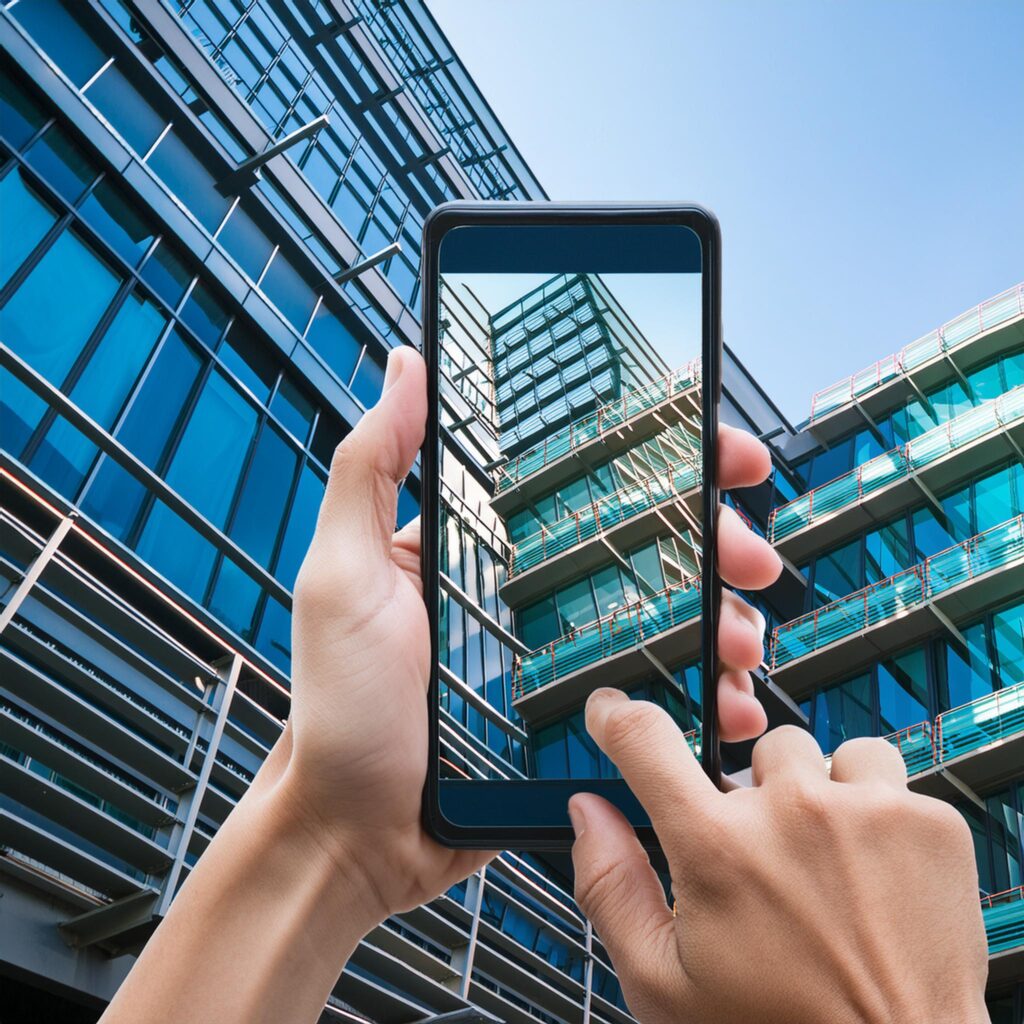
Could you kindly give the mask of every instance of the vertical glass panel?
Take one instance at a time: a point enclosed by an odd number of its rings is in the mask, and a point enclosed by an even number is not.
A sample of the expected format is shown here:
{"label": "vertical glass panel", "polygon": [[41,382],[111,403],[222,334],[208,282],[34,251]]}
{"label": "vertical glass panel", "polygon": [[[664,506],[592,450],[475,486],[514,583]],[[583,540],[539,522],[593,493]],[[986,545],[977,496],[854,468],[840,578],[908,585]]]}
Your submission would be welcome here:
{"label": "vertical glass panel", "polygon": [[996,652],[1000,683],[1004,687],[1012,686],[1024,681],[1024,602],[993,614],[993,636]]}
{"label": "vertical glass panel", "polygon": [[420,510],[419,500],[408,484],[400,490],[398,497],[396,528],[400,529],[406,525],[418,515]]}
{"label": "vertical glass panel", "polygon": [[181,321],[192,329],[197,336],[211,347],[215,348],[228,323],[229,317],[228,311],[211,290],[200,281],[195,286],[181,312]]}
{"label": "vertical glass panel", "polygon": [[1006,468],[977,481],[975,485],[976,529],[980,533],[1013,518],[1015,509],[1010,487],[1010,469]]}
{"label": "vertical glass panel", "polygon": [[164,239],[146,261],[140,272],[141,277],[172,309],[176,308],[188,284],[194,275],[188,270],[184,260],[177,252],[171,243]]}
{"label": "vertical glass panel", "polygon": [[535,759],[536,778],[544,778],[563,779],[569,777],[569,771],[565,738],[565,722],[556,722],[534,732],[532,745]]}
{"label": "vertical glass panel", "polygon": [[249,554],[262,565],[269,566],[275,543],[282,524],[298,461],[298,454],[268,422],[261,432],[246,477],[230,531],[231,537]]}
{"label": "vertical glass panel", "polygon": [[208,606],[211,612],[244,639],[251,642],[253,638],[253,621],[258,600],[262,592],[258,584],[231,560],[225,557],[222,560]]}
{"label": "vertical glass panel", "polygon": [[569,777],[574,778],[598,778],[602,776],[599,751],[596,744],[587,733],[582,714],[577,714],[568,719],[566,726],[566,732],[569,760]]}
{"label": "vertical glass panel", "polygon": [[907,533],[906,521],[901,519],[867,535],[865,539],[865,585],[875,583],[911,566],[915,562],[911,556]]}
{"label": "vertical glass panel", "polygon": [[656,542],[633,551],[631,555],[631,560],[635,576],[647,584],[650,590],[655,592],[664,589],[665,585],[658,545]]}
{"label": "vertical glass panel", "polygon": [[985,628],[983,622],[960,631],[966,641],[966,648],[957,641],[942,641],[945,652],[943,678],[941,682],[939,695],[940,711],[960,706],[991,692],[993,688],[992,677],[985,638]]}
{"label": "vertical glass panel", "polygon": [[254,395],[262,404],[267,402],[278,374],[277,365],[266,351],[265,347],[236,320],[232,325],[228,335],[219,348],[218,355],[225,364]]}
{"label": "vertical glass panel", "polygon": [[945,515],[940,519],[929,505],[916,511],[913,515],[913,533],[917,560],[923,560],[954,545],[957,540],[951,535]]}
{"label": "vertical glass panel", "polygon": [[519,634],[528,648],[535,649],[541,647],[560,635],[560,631],[553,597],[547,597],[518,611],[520,630]]}
{"label": "vertical glass panel", "polygon": [[253,281],[257,280],[265,267],[273,248],[271,242],[239,204],[235,208],[218,234],[217,239]]}
{"label": "vertical glass panel", "polygon": [[812,460],[809,481],[809,486],[813,488],[832,480],[846,472],[852,468],[852,438],[838,443],[828,450],[815,455]]}
{"label": "vertical glass panel", "polygon": [[164,453],[175,426],[184,412],[201,364],[199,356],[175,331],[171,331],[157,356],[156,360],[117,435],[120,442],[150,468],[156,468]]}
{"label": "vertical glass panel", "polygon": [[56,215],[34,192],[20,169],[13,168],[0,182],[0,220],[3,224],[3,243],[0,247],[0,288],[4,285],[56,221]]}
{"label": "vertical glass panel", "polygon": [[929,719],[927,676],[925,653],[923,647],[886,661],[879,665],[878,676],[880,731],[885,735]]}
{"label": "vertical glass panel", "polygon": [[47,403],[37,396],[27,387],[5,370],[0,369],[0,435],[2,446],[16,457],[20,455],[48,407]]}
{"label": "vertical glass panel", "polygon": [[815,696],[814,715],[814,735],[825,754],[833,752],[845,739],[873,735],[871,700],[871,678],[869,672],[821,692]]}
{"label": "vertical glass panel", "polygon": [[557,606],[559,621],[559,634],[564,635],[596,619],[595,603],[594,596],[589,579],[584,579],[557,591]]}
{"label": "vertical glass panel", "polygon": [[256,411],[218,371],[209,375],[181,438],[166,475],[166,482],[216,526],[223,527],[256,426]]}
{"label": "vertical glass panel", "polygon": [[384,366],[367,350],[359,364],[351,388],[356,397],[367,409],[373,406],[381,395],[384,378]]}
{"label": "vertical glass panel", "polygon": [[827,555],[820,556],[814,566],[814,598],[816,605],[821,605],[838,599],[858,589],[861,585],[860,556],[860,541],[854,541]]}
{"label": "vertical glass panel", "polygon": [[125,299],[73,389],[70,395],[83,411],[102,426],[109,429],[149,356],[167,321],[154,305],[138,293],[131,293]]}
{"label": "vertical glass panel", "polygon": [[197,219],[209,230],[216,230],[229,207],[229,200],[217,191],[213,177],[172,128],[162,139],[147,161],[149,165],[164,181],[173,193],[181,199]]}
{"label": "vertical glass panel", "polygon": [[85,154],[66,131],[57,125],[53,125],[26,151],[25,160],[49,184],[70,203],[74,203],[85,190],[97,177],[100,169]]}
{"label": "vertical glass panel", "polygon": [[288,673],[291,663],[291,616],[289,611],[273,598],[268,598],[266,603],[255,646],[263,654],[283,671]]}
{"label": "vertical glass panel", "polygon": [[593,582],[596,595],[598,617],[604,616],[621,608],[625,600],[621,577],[617,567],[611,566],[596,572],[593,576]]}
{"label": "vertical glass panel", "polygon": [[120,280],[73,234],[64,232],[38,263],[0,313],[4,341],[23,359],[57,386],[61,385],[117,289]]}
{"label": "vertical glass panel", "polygon": [[89,486],[81,503],[82,510],[95,522],[113,536],[121,540],[127,540],[141,510],[147,494],[147,489],[109,456],[104,456],[97,472]]}
{"label": "vertical glass panel", "polygon": [[138,555],[169,581],[193,599],[202,601],[214,564],[216,549],[181,518],[161,501],[156,501],[150,512],[136,548]]}
{"label": "vertical glass panel", "polygon": [[41,106],[17,83],[4,72],[0,71],[0,134],[15,150],[19,150],[38,130],[46,120],[46,116]]}
{"label": "vertical glass panel", "polygon": [[91,225],[111,246],[121,256],[132,266],[136,266],[155,238],[155,232],[139,213],[127,202],[123,194],[108,178],[104,178],[89,195],[81,207],[82,214]]}
{"label": "vertical glass panel", "polygon": [[282,252],[278,251],[264,275],[260,285],[262,291],[300,334],[304,332],[309,321],[316,301],[316,294],[303,277],[285,257]]}
{"label": "vertical glass panel", "polygon": [[276,576],[285,587],[292,590],[299,569],[314,533],[318,512],[325,489],[325,482],[308,463],[303,467],[289,516],[277,561]]}
{"label": "vertical glass panel", "polygon": [[73,501],[98,452],[98,448],[64,417],[57,417],[27,464],[33,472],[57,491]]}
{"label": "vertical glass panel", "polygon": [[303,444],[307,441],[314,413],[314,408],[298,389],[289,377],[283,376],[271,403],[270,408],[278,417],[286,428]]}
{"label": "vertical glass panel", "polygon": [[362,347],[338,316],[322,302],[317,310],[306,336],[307,341],[345,384],[350,380]]}
{"label": "vertical glass panel", "polygon": [[115,64],[106,69],[90,86],[86,93],[88,99],[140,157],[145,155],[159,136],[167,122],[142,96]]}
{"label": "vertical glass panel", "polygon": [[106,59],[106,55],[92,38],[59,0],[23,0],[11,10],[14,16],[71,81],[77,86],[84,84],[102,65]]}

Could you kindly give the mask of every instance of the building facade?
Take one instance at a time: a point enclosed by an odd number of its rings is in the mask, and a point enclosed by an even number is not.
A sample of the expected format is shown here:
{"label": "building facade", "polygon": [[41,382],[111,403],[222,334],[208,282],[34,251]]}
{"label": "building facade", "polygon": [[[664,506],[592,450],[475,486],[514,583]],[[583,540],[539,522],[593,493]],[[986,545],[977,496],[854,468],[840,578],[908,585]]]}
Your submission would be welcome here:
{"label": "building facade", "polygon": [[[15,0],[0,5],[0,203],[0,427],[4,585],[0,599],[0,978],[4,1005],[46,1019],[93,1020],[272,745],[288,713],[291,587],[313,528],[332,450],[379,395],[388,349],[419,340],[418,252],[424,215],[445,198],[543,198],[542,190],[420,0]],[[995,1020],[1020,1020],[1024,951],[1020,824],[1024,804],[1020,429],[1024,318],[1020,288],[983,306],[887,363],[818,396],[808,425],[794,431],[728,352],[724,418],[768,438],[778,465],[773,482],[730,498],[788,560],[783,579],[758,600],[774,629],[759,688],[775,719],[804,717],[828,751],[848,735],[895,733],[919,788],[957,802],[976,831],[991,948]],[[635,336],[626,368],[580,326],[580,360],[596,388],[575,397],[567,374],[527,395],[515,379],[513,326],[571,295],[607,326],[614,300],[595,285],[566,281],[510,310],[489,311],[465,293],[445,295],[451,364],[445,367],[446,486],[444,752],[460,772],[502,777],[590,762],[569,705],[544,707],[563,682],[553,647],[570,627],[603,636],[610,575],[599,562],[543,591],[532,581],[600,534],[633,570],[616,584],[637,616],[696,574],[686,506],[698,464],[683,418],[598,461],[588,481],[559,476],[554,437],[575,445],[595,416],[619,415],[636,425],[666,394],[691,395],[699,367],[671,371]],[[323,1020],[392,1022],[454,1020],[629,1022],[605,951],[573,903],[559,863],[510,853],[430,905],[386,922],[361,943],[325,1007]],[[695,661],[674,651],[635,678],[696,731],[699,700]],[[400,523],[416,515],[420,492],[415,468],[399,496]],[[584,669],[591,680],[620,655],[596,644]]]}

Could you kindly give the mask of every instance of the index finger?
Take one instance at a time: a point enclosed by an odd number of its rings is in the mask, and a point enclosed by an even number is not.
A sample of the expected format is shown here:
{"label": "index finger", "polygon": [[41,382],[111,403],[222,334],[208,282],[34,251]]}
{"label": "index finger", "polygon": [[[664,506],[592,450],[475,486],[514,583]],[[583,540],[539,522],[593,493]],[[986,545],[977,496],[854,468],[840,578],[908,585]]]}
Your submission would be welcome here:
{"label": "index finger", "polygon": [[670,845],[674,850],[685,836],[695,836],[694,820],[721,795],[699,765],[677,724],[664,709],[648,701],[632,700],[620,690],[602,688],[591,694],[586,706],[586,729],[600,748],[613,762],[646,811],[668,854]]}
{"label": "index finger", "polygon": [[767,447],[751,433],[720,423],[718,441],[718,460],[719,486],[724,489],[755,486],[765,481],[771,472],[771,458]]}

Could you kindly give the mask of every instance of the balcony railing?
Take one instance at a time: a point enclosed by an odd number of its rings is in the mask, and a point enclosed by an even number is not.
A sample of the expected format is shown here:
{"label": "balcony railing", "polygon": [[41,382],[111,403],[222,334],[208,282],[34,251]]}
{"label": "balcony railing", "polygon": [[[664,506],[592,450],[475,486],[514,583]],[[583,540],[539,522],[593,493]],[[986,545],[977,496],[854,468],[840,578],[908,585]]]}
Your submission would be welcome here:
{"label": "balcony railing", "polygon": [[1024,419],[1024,386],[1018,386],[995,399],[962,414],[900,446],[867,461],[853,470],[810,491],[773,511],[769,523],[769,538],[771,542],[779,541],[839,509],[857,504],[870,494],[912,474],[986,434],[993,433]]}
{"label": "balcony railing", "polygon": [[509,578],[519,574],[622,523],[700,487],[702,476],[699,461],[684,460],[657,474],[626,486],[541,529],[513,546],[508,572]]}
{"label": "balcony railing", "polygon": [[1024,731],[1024,681],[986,695],[969,703],[940,714],[936,721],[936,750],[940,760],[946,761],[976,750]]}
{"label": "balcony railing", "polygon": [[965,312],[937,329],[909,344],[900,351],[816,393],[812,400],[811,423],[860,396],[941,354],[955,349],[983,332],[1024,313],[1024,284],[1019,284]]}
{"label": "balcony railing", "polygon": [[1005,567],[1024,557],[1024,516],[1019,516],[941,552],[910,568],[777,627],[773,632],[771,648],[771,668],[775,670],[797,659],[895,616],[909,609],[923,605],[932,598],[994,569]]}
{"label": "balcony railing", "polygon": [[545,439],[542,443],[526,451],[499,469],[496,487],[498,493],[508,490],[550,463],[626,424],[630,419],[659,405],[700,383],[700,363],[695,360],[685,366],[603,405],[594,412],[578,419]]}
{"label": "balcony railing", "polygon": [[701,609],[701,584],[698,576],[649,596],[629,603],[609,615],[585,625],[516,660],[513,670],[513,698],[518,699],[575,672],[639,645],[654,636],[699,617]]}
{"label": "balcony railing", "polygon": [[1024,886],[1019,886],[1005,891],[983,897],[981,903],[990,955],[1024,945]]}

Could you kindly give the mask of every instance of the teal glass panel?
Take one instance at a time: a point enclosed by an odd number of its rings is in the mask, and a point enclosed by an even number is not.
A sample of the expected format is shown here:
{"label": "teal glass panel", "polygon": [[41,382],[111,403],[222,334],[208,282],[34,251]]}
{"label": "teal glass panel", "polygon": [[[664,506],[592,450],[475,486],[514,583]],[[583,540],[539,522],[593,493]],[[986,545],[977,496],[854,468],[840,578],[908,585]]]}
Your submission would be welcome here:
{"label": "teal glass panel", "polygon": [[560,630],[553,597],[547,597],[518,611],[519,625],[519,635],[526,646],[532,649],[538,648],[559,636]]}
{"label": "teal glass panel", "polygon": [[941,710],[954,708],[984,696],[992,691],[993,683],[986,641],[984,623],[959,630],[966,641],[966,647],[954,640],[943,641],[944,654],[943,675],[940,685],[939,700]]}
{"label": "teal glass panel", "polygon": [[256,411],[220,373],[212,372],[206,382],[184,431],[166,475],[166,482],[216,526],[223,526],[256,426]]}
{"label": "teal glass panel", "polygon": [[925,652],[923,647],[880,663],[878,670],[879,728],[883,734],[891,733],[919,723],[929,718],[927,675]]}
{"label": "teal glass panel", "polygon": [[625,596],[620,572],[617,567],[611,566],[594,573],[593,580],[598,609],[598,615],[603,616],[622,607],[625,600]]}
{"label": "teal glass panel", "polygon": [[4,341],[26,362],[57,386],[61,385],[117,289],[120,280],[71,232],[64,232],[38,263],[0,313]]}
{"label": "teal glass panel", "polygon": [[597,618],[594,596],[589,579],[584,579],[559,590],[556,595],[559,623],[559,635],[563,635]]}
{"label": "teal glass panel", "polygon": [[983,532],[1012,518],[1016,511],[1010,487],[1010,469],[1006,468],[975,482],[976,532]]}
{"label": "teal glass panel", "polygon": [[816,604],[821,605],[839,599],[856,590],[861,586],[860,554],[860,542],[854,541],[827,555],[820,556],[816,561],[814,567],[814,598]]}
{"label": "teal glass panel", "polygon": [[0,247],[0,288],[4,285],[58,219],[52,209],[35,193],[21,169],[13,168],[0,181],[0,220],[3,224],[3,243]]}
{"label": "teal glass panel", "polygon": [[868,534],[865,539],[865,585],[869,585],[889,577],[916,563],[911,553],[907,532],[906,522],[902,519]]}
{"label": "teal glass panel", "polygon": [[181,320],[203,341],[212,348],[216,347],[229,321],[229,312],[222,302],[200,281],[194,287],[181,312]]}
{"label": "teal glass panel", "polygon": [[325,482],[308,463],[302,469],[282,541],[275,572],[276,576],[285,587],[291,589],[314,533],[318,512],[325,490]]}
{"label": "teal glass panel", "polygon": [[995,646],[1000,686],[1008,687],[1024,681],[1024,601],[995,613],[992,618],[993,632],[993,642]]}
{"label": "teal glass panel", "polygon": [[280,420],[285,427],[304,445],[308,440],[314,414],[314,406],[299,390],[289,377],[283,376],[269,408]]}

